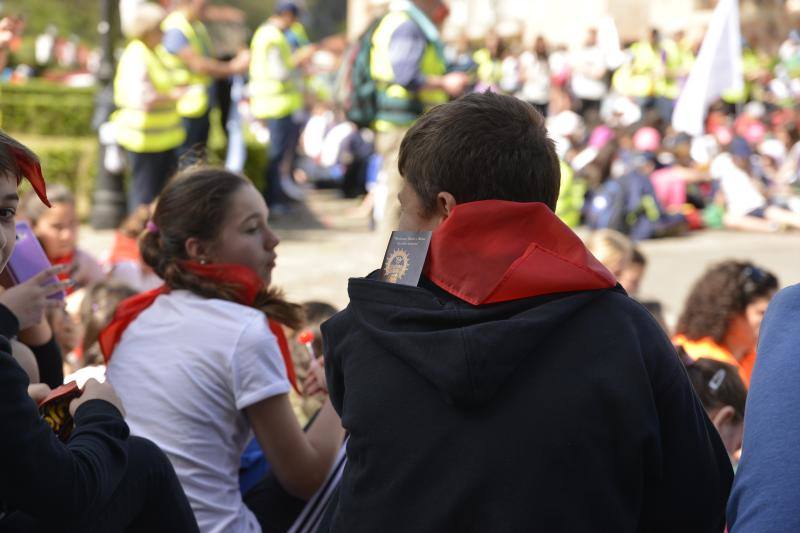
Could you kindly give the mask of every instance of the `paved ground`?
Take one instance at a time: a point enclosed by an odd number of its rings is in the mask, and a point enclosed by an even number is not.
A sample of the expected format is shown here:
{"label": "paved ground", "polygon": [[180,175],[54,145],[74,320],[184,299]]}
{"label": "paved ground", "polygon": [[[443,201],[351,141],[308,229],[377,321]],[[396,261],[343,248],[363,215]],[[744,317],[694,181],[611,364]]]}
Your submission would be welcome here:
{"label": "paved ground", "polygon": [[[300,302],[312,299],[323,300],[342,307],[347,303],[347,278],[361,276],[379,267],[387,244],[381,236],[369,230],[366,218],[356,216],[357,201],[340,199],[333,191],[316,191],[311,194],[306,206],[301,206],[298,212],[273,223],[282,241],[278,249],[278,260],[274,278],[276,283],[284,288],[290,299]],[[673,324],[692,283],[710,263],[730,258],[749,259],[774,272],[783,286],[800,282],[800,232],[770,235],[709,231],[680,238],[645,242],[642,247],[649,260],[649,268],[642,286],[643,296],[657,299],[664,304],[667,321]],[[99,255],[111,242],[112,232],[84,229],[80,239],[86,248]]]}

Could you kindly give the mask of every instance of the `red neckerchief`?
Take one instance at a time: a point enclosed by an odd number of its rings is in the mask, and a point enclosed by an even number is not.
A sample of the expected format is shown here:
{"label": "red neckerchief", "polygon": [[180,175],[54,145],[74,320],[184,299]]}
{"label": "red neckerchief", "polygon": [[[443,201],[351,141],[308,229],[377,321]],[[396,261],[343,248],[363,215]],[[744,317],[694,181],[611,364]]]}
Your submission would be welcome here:
{"label": "red neckerchief", "polygon": [[545,204],[487,200],[457,205],[445,221],[433,232],[425,272],[430,280],[445,291],[473,305],[496,303],[555,293],[610,288],[616,285],[615,277],[588,251],[583,243]]}
{"label": "red neckerchief", "polygon": [[[209,264],[203,265],[196,262],[184,261],[182,267],[197,275],[215,282],[233,285],[238,288],[238,303],[245,305],[252,305],[259,291],[263,288],[264,282],[254,271],[245,266],[232,264]],[[125,330],[136,317],[153,303],[159,295],[170,293],[170,289],[166,284],[158,288],[137,295],[123,301],[117,308],[110,324],[100,333],[98,341],[106,363],[110,361],[114,349],[120,340]],[[268,317],[268,327],[276,337],[286,368],[288,378],[294,389],[299,393],[295,372],[286,337],[280,323]]]}
{"label": "red neckerchief", "polygon": [[[6,145],[6,147],[13,157],[22,174],[30,183],[33,189],[39,198],[47,207],[52,207],[46,195],[46,187],[40,164],[36,161],[28,157],[21,151],[15,148],[10,147]],[[19,186],[19,179],[17,184]]]}
{"label": "red neckerchief", "polygon": [[117,230],[109,257],[109,264],[115,265],[121,262],[129,261],[139,263],[142,261],[137,239],[126,235]]}
{"label": "red neckerchief", "polygon": [[[48,258],[53,266],[62,265],[72,265],[75,259],[75,252],[56,258]],[[68,270],[60,273],[57,277],[60,281],[66,281],[71,279],[72,271]],[[65,289],[66,294],[68,295],[72,294],[75,290],[75,286],[70,286]]]}

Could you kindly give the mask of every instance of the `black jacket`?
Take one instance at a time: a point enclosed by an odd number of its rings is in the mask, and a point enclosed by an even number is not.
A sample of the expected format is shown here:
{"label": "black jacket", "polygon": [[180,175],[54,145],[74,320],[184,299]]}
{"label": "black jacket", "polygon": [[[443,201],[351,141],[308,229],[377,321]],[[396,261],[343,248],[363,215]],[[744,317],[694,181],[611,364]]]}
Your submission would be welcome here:
{"label": "black jacket", "polygon": [[[0,441],[0,513],[24,512],[45,524],[52,524],[57,530],[74,531],[78,524],[85,522],[91,509],[99,509],[110,499],[125,471],[127,460],[127,446],[128,428],[119,411],[107,401],[94,400],[83,404],[75,414],[76,429],[66,445],[60,442],[50,428],[39,416],[36,405],[27,394],[28,378],[10,354],[11,350],[7,338],[16,334],[19,326],[16,317],[4,306],[0,305],[0,426],[2,434]],[[9,530],[1,517],[0,532]]]}
{"label": "black jacket", "polygon": [[[348,458],[330,528],[335,531],[490,531],[663,532],[723,531],[725,506],[733,472],[724,447],[696,397],[668,338],[647,311],[617,287],[546,294],[481,305],[468,304],[425,279],[418,287],[386,284],[373,278],[349,280],[350,306],[322,326],[331,399],[350,435]],[[521,289],[533,294],[547,291],[532,282]],[[465,267],[480,272],[482,258]]]}

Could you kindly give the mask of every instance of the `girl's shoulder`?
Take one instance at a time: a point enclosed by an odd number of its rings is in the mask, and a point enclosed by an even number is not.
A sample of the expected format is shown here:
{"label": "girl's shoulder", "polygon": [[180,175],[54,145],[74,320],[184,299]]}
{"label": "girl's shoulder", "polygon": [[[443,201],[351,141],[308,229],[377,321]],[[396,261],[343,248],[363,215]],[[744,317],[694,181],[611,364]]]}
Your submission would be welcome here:
{"label": "girl's shoulder", "polygon": [[173,310],[198,323],[207,323],[210,327],[226,325],[235,325],[242,327],[256,319],[266,320],[264,312],[249,306],[226,300],[215,298],[208,298],[198,295],[187,290],[176,290],[158,297],[164,299],[165,310]]}

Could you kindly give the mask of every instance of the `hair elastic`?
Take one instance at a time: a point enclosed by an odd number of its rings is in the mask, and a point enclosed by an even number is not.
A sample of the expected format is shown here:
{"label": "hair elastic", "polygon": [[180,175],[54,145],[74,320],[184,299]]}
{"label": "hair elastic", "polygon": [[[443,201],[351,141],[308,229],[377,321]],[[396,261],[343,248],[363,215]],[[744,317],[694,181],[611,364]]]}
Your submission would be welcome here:
{"label": "hair elastic", "polygon": [[159,233],[159,229],[157,225],[151,220],[149,221],[148,221],[145,228],[148,232],[157,234]]}

